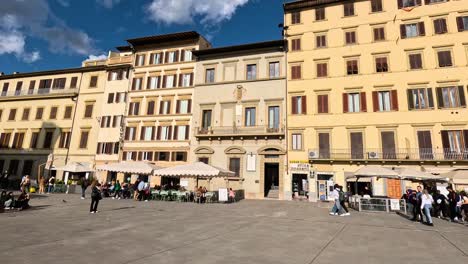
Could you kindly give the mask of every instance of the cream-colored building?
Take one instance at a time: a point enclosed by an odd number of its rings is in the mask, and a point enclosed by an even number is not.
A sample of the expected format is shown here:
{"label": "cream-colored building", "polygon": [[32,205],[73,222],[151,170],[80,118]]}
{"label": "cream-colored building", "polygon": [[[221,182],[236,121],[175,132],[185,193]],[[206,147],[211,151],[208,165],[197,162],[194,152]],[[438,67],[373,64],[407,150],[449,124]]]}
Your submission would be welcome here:
{"label": "cream-colored building", "polygon": [[[191,51],[209,48],[210,44],[200,35],[195,32],[183,32],[171,34],[146,37],[127,40],[133,51],[133,72],[128,97],[123,149],[121,160],[131,160],[148,161],[164,167],[186,163],[189,157],[192,113],[191,108],[193,96],[195,64]],[[161,183],[161,179],[153,176],[152,185]]]}
{"label": "cream-colored building", "polygon": [[[327,198],[327,187],[336,182],[346,186],[345,175],[369,164],[392,167],[405,166],[436,173],[467,165],[468,129],[468,112],[466,108],[468,75],[468,0],[450,1],[430,0],[424,1],[402,0],[368,0],[362,1],[311,0],[290,2],[284,5],[285,15],[285,35],[289,43],[288,60],[288,153],[292,178],[309,179],[309,192],[311,200]],[[400,196],[407,183],[391,180],[372,180],[374,195]]]}
{"label": "cream-colored building", "polygon": [[[10,175],[9,180],[16,179],[28,174],[37,179],[39,169],[42,175],[49,154],[53,154],[53,165],[57,167],[72,161],[94,163],[96,141],[99,126],[97,121],[98,111],[102,105],[102,94],[104,90],[106,79],[104,65],[69,69],[27,73],[18,73],[0,76],[0,85],[2,89],[0,96],[0,169]],[[52,171],[45,176],[54,175],[56,171]]]}
{"label": "cream-colored building", "polygon": [[193,108],[193,136],[191,140],[191,160],[204,162],[217,167],[226,168],[236,173],[235,177],[216,179],[198,184],[214,189],[227,187],[244,190],[246,198],[255,199],[272,198],[286,199],[291,196],[291,188],[285,174],[286,158],[285,122],[286,118],[286,90],[284,40],[209,49],[194,52],[197,59]]}

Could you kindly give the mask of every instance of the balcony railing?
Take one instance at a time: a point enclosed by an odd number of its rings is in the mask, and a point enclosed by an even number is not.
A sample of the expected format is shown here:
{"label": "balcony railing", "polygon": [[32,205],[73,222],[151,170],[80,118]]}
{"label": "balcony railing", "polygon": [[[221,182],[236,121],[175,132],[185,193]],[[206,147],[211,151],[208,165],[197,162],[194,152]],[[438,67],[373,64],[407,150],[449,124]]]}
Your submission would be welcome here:
{"label": "balcony railing", "polygon": [[410,161],[468,161],[468,149],[453,150],[449,149],[408,148],[404,149],[388,149],[384,150],[380,149],[362,149],[358,150],[344,149],[318,150],[309,150],[309,160],[396,160],[401,161],[405,160]]}
{"label": "balcony railing", "polygon": [[132,56],[121,56],[117,57],[112,57],[108,59],[107,63],[108,65],[121,64],[132,63]]}
{"label": "balcony railing", "polygon": [[267,135],[282,135],[285,131],[284,126],[275,127],[265,126],[220,126],[216,127],[210,127],[206,128],[202,127],[197,127],[195,130],[196,136],[200,137],[207,136],[239,136],[246,135],[244,136]]}
{"label": "balcony railing", "polygon": [[77,93],[77,89],[75,88],[65,88],[61,89],[41,88],[43,89],[27,90],[19,90],[4,92],[2,91],[0,94],[0,98],[3,97],[17,97],[26,96],[45,95],[51,95],[58,94],[56,95],[68,94]]}

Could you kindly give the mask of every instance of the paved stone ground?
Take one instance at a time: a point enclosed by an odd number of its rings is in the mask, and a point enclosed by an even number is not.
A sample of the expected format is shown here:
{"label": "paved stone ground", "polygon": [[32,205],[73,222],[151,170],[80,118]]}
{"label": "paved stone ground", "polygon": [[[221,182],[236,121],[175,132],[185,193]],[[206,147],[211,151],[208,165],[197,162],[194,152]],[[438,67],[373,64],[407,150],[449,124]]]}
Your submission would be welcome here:
{"label": "paved stone ground", "polygon": [[140,202],[106,199],[100,202],[100,214],[92,215],[88,213],[89,200],[81,200],[75,195],[53,195],[49,197],[37,197],[30,203],[35,207],[26,211],[0,214],[0,263],[59,263],[63,264],[94,263],[132,264],[155,263],[286,263],[290,264],[327,263],[468,263],[468,227],[436,219],[434,228],[412,222],[395,214],[352,212],[352,217],[334,217],[328,215],[328,210],[310,203],[273,201],[245,201],[235,204],[215,204],[201,205],[189,203],[163,202]]}

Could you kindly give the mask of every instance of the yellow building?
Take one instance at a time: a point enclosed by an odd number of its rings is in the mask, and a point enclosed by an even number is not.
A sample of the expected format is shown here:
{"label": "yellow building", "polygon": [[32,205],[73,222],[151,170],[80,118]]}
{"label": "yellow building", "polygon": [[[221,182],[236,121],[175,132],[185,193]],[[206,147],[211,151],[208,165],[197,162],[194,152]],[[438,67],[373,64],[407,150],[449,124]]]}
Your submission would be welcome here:
{"label": "yellow building", "polygon": [[[94,163],[96,141],[99,126],[96,118],[99,114],[98,110],[102,105],[102,97],[106,80],[104,65],[77,68],[29,73],[18,73],[0,76],[0,85],[1,89],[0,100],[0,169],[9,175],[10,180],[18,179],[23,175],[30,175],[35,179],[38,175],[39,167],[42,175],[49,154],[53,154],[53,166],[62,166],[71,161]],[[56,175],[53,170],[50,175]]]}
{"label": "yellow building", "polygon": [[[327,199],[327,186],[336,183],[346,186],[345,176],[368,164],[392,167],[407,166],[435,173],[440,173],[467,164],[468,133],[466,99],[468,77],[468,0],[452,1],[374,0],[352,1],[322,0],[293,1],[284,5],[285,17],[285,37],[289,41],[288,62],[288,139],[290,170],[293,178],[309,174],[310,200]],[[374,195],[400,196],[406,185],[397,181],[372,179]]]}
{"label": "yellow building", "polygon": [[[123,149],[121,160],[128,160],[149,161],[164,167],[185,163],[188,159],[190,146],[190,125],[192,118],[191,104],[193,95],[195,63],[192,51],[209,48],[210,44],[200,35],[195,32],[183,32],[171,34],[145,37],[127,40],[133,51],[133,69],[132,81],[128,95],[127,114]],[[161,184],[160,178],[156,177],[151,184]]]}

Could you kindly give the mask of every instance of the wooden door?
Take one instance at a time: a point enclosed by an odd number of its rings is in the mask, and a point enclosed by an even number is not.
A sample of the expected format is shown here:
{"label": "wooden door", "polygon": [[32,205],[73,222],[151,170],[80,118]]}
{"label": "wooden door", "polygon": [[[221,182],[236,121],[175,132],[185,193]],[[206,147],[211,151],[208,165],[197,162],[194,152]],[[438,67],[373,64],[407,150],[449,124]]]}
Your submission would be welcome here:
{"label": "wooden door", "polygon": [[398,199],[402,196],[401,191],[401,181],[397,179],[387,179],[387,196],[391,198]]}

